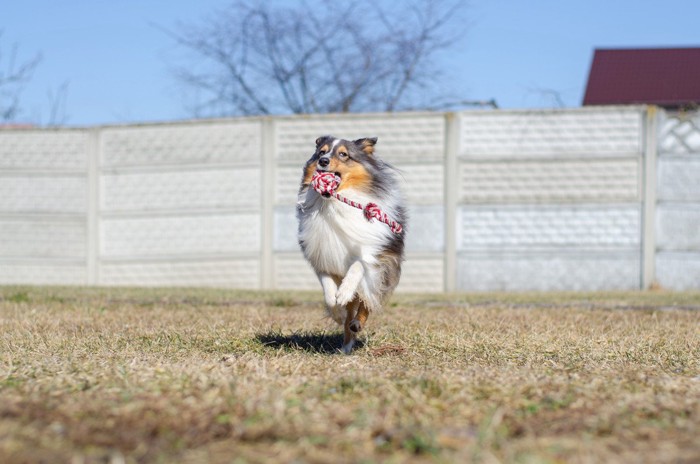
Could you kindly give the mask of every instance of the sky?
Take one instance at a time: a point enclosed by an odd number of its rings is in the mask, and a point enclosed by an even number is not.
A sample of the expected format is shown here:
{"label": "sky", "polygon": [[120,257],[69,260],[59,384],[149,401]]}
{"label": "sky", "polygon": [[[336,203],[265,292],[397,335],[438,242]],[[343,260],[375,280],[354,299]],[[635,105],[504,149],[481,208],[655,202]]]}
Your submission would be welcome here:
{"label": "sky", "polygon": [[[186,107],[182,85],[174,78],[172,70],[180,49],[163,30],[198,22],[229,4],[231,0],[0,0],[0,70],[6,68],[8,54],[13,44],[17,44],[20,61],[41,54],[42,59],[31,81],[22,91],[19,122],[42,125],[51,121],[52,102],[60,102],[58,119],[66,126],[84,126],[181,120],[192,118]],[[495,99],[500,108],[527,108],[576,107],[581,105],[593,53],[596,48],[661,47],[700,46],[700,0],[588,0],[584,1],[548,0],[470,0],[464,36],[452,51],[439,56],[447,84],[455,94],[466,100]],[[296,0],[275,0],[279,3],[293,4]]]}

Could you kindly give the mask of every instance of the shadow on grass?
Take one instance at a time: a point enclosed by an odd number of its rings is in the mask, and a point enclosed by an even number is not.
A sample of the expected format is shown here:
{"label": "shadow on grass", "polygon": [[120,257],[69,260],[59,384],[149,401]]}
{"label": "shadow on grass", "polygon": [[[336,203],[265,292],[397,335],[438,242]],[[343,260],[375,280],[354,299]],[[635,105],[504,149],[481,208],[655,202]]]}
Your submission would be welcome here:
{"label": "shadow on grass", "polygon": [[[257,334],[256,339],[265,346],[276,349],[282,348],[305,351],[314,353],[331,354],[335,354],[340,353],[343,341],[343,334],[338,332],[332,333],[321,332],[303,333],[296,333],[285,335],[278,332],[270,332],[263,334]],[[357,340],[353,349],[361,348],[365,343],[361,340]]]}

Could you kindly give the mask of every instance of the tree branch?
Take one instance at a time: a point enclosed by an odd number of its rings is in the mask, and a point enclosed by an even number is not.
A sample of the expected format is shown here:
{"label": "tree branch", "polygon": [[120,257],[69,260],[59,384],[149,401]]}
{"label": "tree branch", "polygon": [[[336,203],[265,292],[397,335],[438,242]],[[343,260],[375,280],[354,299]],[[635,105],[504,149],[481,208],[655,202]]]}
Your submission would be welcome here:
{"label": "tree branch", "polygon": [[168,33],[177,44],[204,62],[204,66],[192,66],[190,62],[175,74],[186,86],[203,92],[207,97],[200,109],[229,106],[233,114],[269,114],[273,112],[309,113],[314,112],[394,110],[406,103],[428,84],[435,81],[438,69],[433,59],[436,53],[450,47],[456,40],[449,28],[458,16],[454,14],[462,5],[458,0],[413,0],[404,14],[397,14],[396,6],[384,0],[338,1],[322,0],[321,7],[303,2],[294,7],[276,8],[261,1],[250,3],[239,0],[226,11],[197,26]]}

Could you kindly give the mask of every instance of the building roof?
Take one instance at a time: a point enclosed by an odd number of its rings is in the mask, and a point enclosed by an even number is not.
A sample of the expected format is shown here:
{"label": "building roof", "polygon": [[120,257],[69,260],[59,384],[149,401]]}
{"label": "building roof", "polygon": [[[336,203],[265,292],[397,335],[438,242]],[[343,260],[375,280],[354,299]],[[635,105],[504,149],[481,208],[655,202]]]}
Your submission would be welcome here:
{"label": "building roof", "polygon": [[654,48],[652,49],[599,49],[595,50],[583,103],[585,105],[650,104],[675,108],[700,104],[700,48]]}

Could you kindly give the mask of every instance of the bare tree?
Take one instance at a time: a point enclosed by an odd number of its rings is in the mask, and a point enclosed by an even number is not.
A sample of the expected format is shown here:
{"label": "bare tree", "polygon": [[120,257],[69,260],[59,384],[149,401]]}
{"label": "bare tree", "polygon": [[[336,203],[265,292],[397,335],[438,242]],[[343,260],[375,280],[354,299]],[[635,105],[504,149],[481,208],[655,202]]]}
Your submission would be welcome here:
{"label": "bare tree", "polygon": [[177,31],[167,31],[180,47],[195,57],[175,70],[176,77],[198,93],[200,100],[191,110],[197,116],[207,115],[350,112],[357,111],[391,111],[419,105],[417,101],[439,96],[433,90],[439,71],[435,56],[451,48],[464,33],[465,24],[460,20],[464,2],[460,0],[414,0],[403,2],[389,2],[381,0],[341,1],[321,0],[314,3],[300,2],[297,7],[274,7],[268,2],[239,1],[200,24],[180,27]]}
{"label": "bare tree", "polygon": [[[20,95],[26,84],[30,81],[35,70],[41,60],[41,55],[37,54],[33,57],[19,62],[18,55],[18,44],[12,44],[9,48],[9,53],[5,54],[0,47],[0,122],[5,122],[14,120],[18,115],[20,107]],[[0,31],[0,40],[2,37],[2,31]]]}

